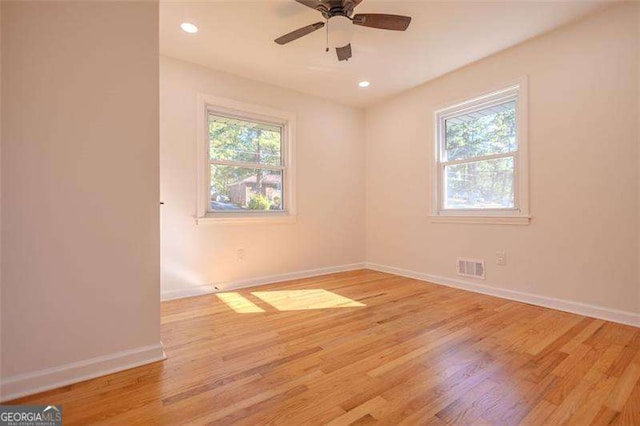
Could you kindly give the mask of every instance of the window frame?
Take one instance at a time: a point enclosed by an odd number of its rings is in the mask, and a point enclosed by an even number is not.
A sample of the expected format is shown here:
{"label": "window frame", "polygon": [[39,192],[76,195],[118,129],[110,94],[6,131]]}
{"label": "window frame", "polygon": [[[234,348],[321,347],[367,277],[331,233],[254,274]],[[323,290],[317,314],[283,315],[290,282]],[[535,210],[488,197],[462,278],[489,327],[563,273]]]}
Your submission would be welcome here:
{"label": "window frame", "polygon": [[[528,224],[530,219],[528,197],[528,154],[527,131],[527,81],[524,77],[512,84],[505,85],[500,89],[474,96],[435,111],[434,116],[435,124],[433,170],[432,208],[431,221],[440,222],[483,223],[490,224]],[[515,100],[516,110],[516,126],[517,150],[506,153],[485,155],[461,160],[444,161],[446,139],[445,135],[447,119],[504,103]],[[485,160],[514,157],[514,208],[484,209],[458,209],[444,208],[445,202],[444,197],[446,192],[445,183],[445,167],[449,165],[462,164]]]}
{"label": "window frame", "polygon": [[[295,222],[296,215],[295,192],[295,159],[294,146],[295,124],[296,116],[292,113],[261,106],[203,94],[198,94],[198,110],[197,189],[197,205],[196,224],[217,223],[221,224],[279,222],[284,223]],[[210,209],[210,197],[211,185],[210,181],[211,165],[224,163],[228,165],[254,168],[260,164],[229,161],[210,160],[209,121],[210,114],[229,118],[266,124],[281,127],[281,166],[260,166],[264,169],[282,171],[283,210],[275,211],[254,211],[248,210],[226,211],[215,211]]]}

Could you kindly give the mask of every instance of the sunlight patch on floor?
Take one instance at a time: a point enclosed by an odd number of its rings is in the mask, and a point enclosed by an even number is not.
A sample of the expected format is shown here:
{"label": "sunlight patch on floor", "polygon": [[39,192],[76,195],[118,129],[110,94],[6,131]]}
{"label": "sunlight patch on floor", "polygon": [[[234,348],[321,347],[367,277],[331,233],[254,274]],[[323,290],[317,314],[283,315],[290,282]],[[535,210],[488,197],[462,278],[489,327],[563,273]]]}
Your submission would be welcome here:
{"label": "sunlight patch on floor", "polygon": [[289,290],[267,291],[259,291],[250,293],[280,311],[314,310],[321,309],[363,307],[367,305],[323,289],[309,289],[307,290]]}
{"label": "sunlight patch on floor", "polygon": [[261,313],[265,312],[264,310],[240,294],[235,292],[228,292],[224,293],[218,293],[217,297],[233,310],[238,313]]}

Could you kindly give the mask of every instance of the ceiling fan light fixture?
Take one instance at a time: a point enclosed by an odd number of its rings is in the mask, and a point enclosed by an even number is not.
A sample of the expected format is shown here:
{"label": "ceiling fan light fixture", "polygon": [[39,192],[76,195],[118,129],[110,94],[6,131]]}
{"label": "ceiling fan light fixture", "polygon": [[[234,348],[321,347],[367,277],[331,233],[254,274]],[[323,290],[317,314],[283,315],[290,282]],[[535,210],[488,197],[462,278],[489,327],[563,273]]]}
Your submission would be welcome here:
{"label": "ceiling fan light fixture", "polygon": [[186,22],[185,22],[180,25],[180,26],[183,31],[190,34],[194,34],[198,32],[198,27],[192,23]]}
{"label": "ceiling fan light fixture", "polygon": [[352,22],[347,17],[337,16],[332,18],[328,21],[329,41],[330,46],[336,48],[345,46],[351,43],[352,41],[354,30]]}

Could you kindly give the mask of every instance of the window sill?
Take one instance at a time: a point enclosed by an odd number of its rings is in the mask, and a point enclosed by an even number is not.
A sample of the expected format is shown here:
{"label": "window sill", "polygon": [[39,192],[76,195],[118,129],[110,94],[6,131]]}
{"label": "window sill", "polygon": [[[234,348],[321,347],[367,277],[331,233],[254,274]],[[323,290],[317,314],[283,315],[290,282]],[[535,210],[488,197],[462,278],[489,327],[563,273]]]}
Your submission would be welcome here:
{"label": "window sill", "polygon": [[472,216],[468,215],[464,216],[460,215],[432,215],[429,220],[433,223],[449,223],[472,224],[510,225],[530,225],[531,216],[488,216],[476,215]]}
{"label": "window sill", "polygon": [[276,224],[292,224],[297,222],[297,216],[284,213],[260,214],[243,213],[237,214],[222,214],[210,213],[203,217],[196,217],[195,220],[197,225],[206,225],[210,224],[217,225],[227,225],[234,224],[238,225],[259,224],[267,225]]}

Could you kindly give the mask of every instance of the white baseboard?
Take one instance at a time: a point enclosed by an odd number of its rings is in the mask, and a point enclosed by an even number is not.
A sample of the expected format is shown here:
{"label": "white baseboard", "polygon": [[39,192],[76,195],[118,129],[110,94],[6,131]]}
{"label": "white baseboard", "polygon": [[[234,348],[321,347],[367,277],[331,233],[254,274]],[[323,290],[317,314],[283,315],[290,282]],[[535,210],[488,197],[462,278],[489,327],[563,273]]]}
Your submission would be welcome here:
{"label": "white baseboard", "polygon": [[577,314],[623,324],[640,327],[640,314],[566,300],[506,289],[493,287],[469,281],[417,272],[389,266],[366,262],[364,267],[374,270],[455,288],[530,304]]}
{"label": "white baseboard", "polygon": [[0,384],[0,402],[6,401],[72,384],[136,367],[146,364],[166,359],[162,344],[157,344],[119,352],[108,355],[101,356],[29,373],[3,378]]}
{"label": "white baseboard", "polygon": [[166,301],[185,298],[200,296],[213,293],[215,292],[215,285],[211,284],[212,285],[195,286],[187,288],[170,290],[161,290],[161,301]]}
{"label": "white baseboard", "polygon": [[217,287],[219,291],[226,291],[259,286],[278,282],[319,276],[334,273],[351,271],[365,268],[365,262],[321,268],[266,276],[242,280],[207,285],[175,290],[163,290],[161,300],[165,301],[189,297],[199,296],[216,292],[215,288]]}

